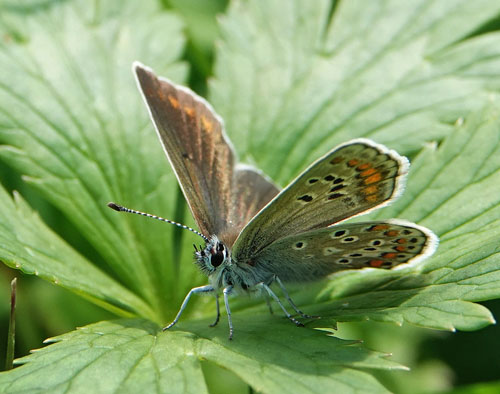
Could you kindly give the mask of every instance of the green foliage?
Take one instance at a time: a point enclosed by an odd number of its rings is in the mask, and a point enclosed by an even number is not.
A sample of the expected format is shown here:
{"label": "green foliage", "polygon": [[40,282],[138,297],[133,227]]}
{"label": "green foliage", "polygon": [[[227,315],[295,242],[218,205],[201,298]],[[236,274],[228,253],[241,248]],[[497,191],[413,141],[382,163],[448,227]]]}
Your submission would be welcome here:
{"label": "green foliage", "polygon": [[[460,2],[339,2],[336,9],[328,1],[294,2],[279,0],[232,3],[220,23],[222,39],[216,51],[215,78],[210,84],[210,99],[226,121],[227,130],[241,156],[284,184],[327,149],[354,137],[368,137],[414,157],[406,193],[390,207],[369,216],[379,218],[400,217],[426,225],[442,238],[436,256],[405,270],[349,272],[295,294],[305,311],[328,317],[301,329],[266,313],[264,305],[242,301],[235,309],[235,341],[228,342],[224,316],[218,327],[209,329],[207,320],[184,319],[174,331],[162,332],[158,327],[172,317],[188,289],[204,282],[190,262],[191,235],[185,233],[180,242],[173,228],[106,209],[109,200],[171,218],[179,217],[177,187],[134,83],[129,65],[137,59],[164,75],[182,83],[188,67],[180,61],[185,42],[182,19],[160,9],[155,2],[73,1],[2,3],[0,57],[0,157],[67,218],[105,262],[101,265],[81,255],[39,217],[20,195],[0,190],[0,258],[8,265],[60,285],[128,319],[95,323],[53,339],[54,343],[21,360],[25,365],[0,375],[0,391],[207,392],[203,362],[227,369],[260,392],[386,392],[371,371],[403,369],[396,363],[356,342],[333,338],[331,329],[313,330],[337,322],[368,319],[448,330],[476,330],[494,321],[490,311],[475,302],[500,298],[498,242],[500,227],[500,124],[497,93],[500,86],[500,33],[478,33],[500,10],[500,5],[490,1]],[[191,318],[214,312],[212,306],[203,308],[203,300],[192,300]]]}
{"label": "green foliage", "polygon": [[[201,368],[201,360],[210,361],[234,371],[258,390],[276,392],[284,390],[292,391],[301,386],[306,392],[326,391],[333,386],[344,392],[385,392],[383,387],[360,369],[373,368],[399,369],[398,365],[389,361],[382,355],[363,349],[358,343],[338,339],[313,330],[303,330],[300,342],[290,345],[296,336],[296,328],[286,322],[275,323],[269,330],[267,319],[238,319],[234,322],[242,328],[241,333],[245,340],[228,343],[225,330],[216,330],[205,339],[207,322],[189,324],[190,332],[174,331],[162,335],[158,326],[146,321],[129,319],[98,323],[50,340],[57,343],[22,359],[27,365],[4,375],[0,382],[0,390],[10,392],[25,390],[31,391],[64,392],[85,387],[86,392],[137,392],[141,390],[177,393],[181,392],[204,393],[206,389]],[[303,361],[299,365],[295,361],[298,357]]]}
{"label": "green foliage", "polygon": [[422,326],[447,330],[475,330],[495,321],[487,309],[473,302],[500,297],[500,272],[498,268],[498,240],[500,229],[500,206],[498,197],[500,190],[500,120],[496,109],[482,111],[472,118],[462,127],[457,128],[452,137],[447,138],[438,150],[435,145],[428,145],[414,161],[405,196],[388,208],[379,211],[369,216],[379,218],[400,217],[410,219],[427,226],[437,232],[441,240],[439,251],[434,257],[418,265],[414,271],[403,276],[397,270],[390,273],[375,272],[361,286],[353,287],[351,282],[357,279],[352,271],[337,281],[331,281],[323,290],[322,297],[343,298],[320,307],[329,307],[339,316],[363,317],[381,321],[391,321],[400,324],[405,321]]}
{"label": "green foliage", "polygon": [[466,386],[452,391],[451,394],[495,394],[499,392],[500,388],[500,382],[493,382],[491,383],[481,384]]}
{"label": "green foliage", "polygon": [[[425,141],[439,140],[453,132],[455,120],[468,116],[471,110],[481,108],[490,100],[490,93],[498,91],[500,84],[498,71],[500,34],[494,33],[472,36],[475,31],[500,12],[500,3],[485,0],[463,3],[459,1],[434,2],[426,1],[401,2],[397,1],[336,1],[337,7],[329,19],[331,1],[290,2],[274,0],[243,3],[235,2],[221,22],[223,40],[217,53],[215,70],[216,78],[211,85],[210,100],[225,119],[227,129],[243,158],[254,161],[274,179],[285,184],[307,165],[335,145],[357,137],[368,137],[406,154],[418,151]],[[280,144],[269,144],[269,135]]]}

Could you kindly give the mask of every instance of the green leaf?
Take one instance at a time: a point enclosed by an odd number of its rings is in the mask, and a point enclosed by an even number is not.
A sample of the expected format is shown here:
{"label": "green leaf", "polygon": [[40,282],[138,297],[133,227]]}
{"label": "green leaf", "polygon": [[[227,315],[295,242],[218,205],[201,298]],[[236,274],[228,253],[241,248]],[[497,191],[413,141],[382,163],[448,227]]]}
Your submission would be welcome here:
{"label": "green leaf", "polygon": [[[471,302],[499,297],[496,247],[498,210],[500,156],[496,154],[499,125],[496,112],[475,115],[458,133],[455,126],[473,111],[490,105],[492,93],[500,88],[500,33],[492,33],[474,36],[474,32],[500,10],[500,5],[485,1],[465,5],[457,0],[445,4],[422,1],[404,5],[396,1],[365,3],[340,2],[328,21],[329,2],[292,3],[277,0],[269,2],[234,3],[222,23],[224,41],[219,50],[216,67],[217,78],[212,82],[211,99],[224,118],[230,135],[239,142],[237,148],[245,159],[255,162],[275,179],[288,181],[317,157],[339,143],[357,137],[369,137],[406,153],[414,152],[427,141],[448,137],[440,150],[431,154],[428,147],[413,163],[406,192],[393,207],[359,219],[400,217],[425,225],[444,238],[434,258],[411,270],[387,272],[349,272],[325,283],[310,287],[310,292],[301,299],[313,313],[333,316],[336,320],[367,319],[400,323],[405,321],[432,328],[472,330],[493,323],[494,319],[487,309]],[[464,237],[448,243],[446,231],[457,231],[456,226],[461,226]],[[448,164],[454,156],[461,166],[452,167]],[[467,192],[456,193],[467,185]]]}
{"label": "green leaf", "polygon": [[336,319],[371,319],[379,321],[390,321],[401,324],[405,321],[421,326],[449,330],[474,330],[496,322],[487,308],[472,302],[500,298],[500,279],[498,238],[500,230],[500,122],[498,111],[492,104],[493,109],[487,109],[473,116],[451,136],[446,139],[438,149],[433,145],[428,146],[415,160],[404,196],[390,207],[369,215],[373,218],[401,217],[418,222],[437,232],[441,239],[441,244],[433,257],[409,269],[395,270],[388,273],[369,272],[365,281],[360,282],[352,272],[329,282],[318,298],[323,301],[328,298],[336,301],[314,306],[320,310],[329,309]]}
{"label": "green leaf", "polygon": [[368,2],[358,1],[335,2],[336,8],[330,13],[331,2],[327,0],[305,2],[273,1],[234,2],[221,24],[223,38],[216,59],[216,78],[211,85],[211,101],[224,118],[231,138],[239,143],[235,146],[245,160],[253,161],[274,179],[285,184],[319,156],[338,144],[357,137],[367,137],[396,149],[401,153],[415,152],[424,142],[442,138],[453,131],[453,123],[473,109],[481,108],[487,101],[490,91],[498,91],[500,84],[498,65],[500,57],[500,35],[496,33],[466,38],[500,11],[500,3],[483,0],[472,2],[457,0],[438,2],[422,0],[408,3],[395,0]]}
{"label": "green leaf", "polygon": [[218,28],[216,16],[224,11],[228,1],[226,0],[213,0],[200,2],[199,0],[164,0],[161,2],[181,15],[186,26],[185,31],[187,38],[187,42],[185,55],[191,66],[190,75],[190,83],[194,89],[201,88],[204,94],[206,90],[206,78],[212,73],[212,69],[214,46],[214,42],[218,37]]}
{"label": "green leaf", "polygon": [[[1,42],[0,63],[3,72],[0,78],[0,101],[4,103],[0,111],[1,139],[5,144],[0,151],[0,156],[24,175],[25,180],[38,189],[42,195],[67,216],[102,256],[107,265],[104,269],[148,304],[143,315],[159,321],[177,288],[189,288],[194,269],[184,271],[185,282],[174,277],[175,263],[165,263],[165,257],[172,256],[172,249],[165,240],[172,231],[168,226],[118,215],[105,206],[111,200],[142,209],[172,217],[175,195],[172,191],[175,180],[156,138],[131,73],[132,60],[140,59],[156,67],[162,73],[178,79],[185,74],[185,66],[177,62],[183,46],[182,26],[178,19],[159,10],[153,1],[139,3],[114,1],[94,4],[94,9],[86,1],[51,2],[47,7],[22,8],[5,5],[2,17],[10,28],[6,34],[13,39]],[[80,288],[92,298],[103,290]],[[123,303],[118,295],[111,300],[113,304]],[[50,276],[58,278],[59,272],[53,271]],[[59,260],[64,261],[66,257],[62,252]],[[170,37],[167,44],[162,37]]]}
{"label": "green leaf", "polygon": [[[301,307],[339,321],[370,319],[445,329],[476,329],[494,321],[487,309],[473,302],[499,297],[498,284],[499,185],[498,116],[491,108],[470,117],[470,112],[483,108],[499,89],[499,33],[475,34],[500,11],[500,4],[486,0],[437,2],[338,2],[333,10],[329,1],[294,2],[283,0],[234,2],[222,22],[223,37],[217,52],[216,77],[211,86],[211,96],[242,158],[262,168],[276,180],[285,184],[323,152],[348,139],[364,135],[412,156],[424,148],[414,160],[407,191],[396,204],[370,217],[399,217],[419,222],[440,234],[443,243],[434,257],[411,269],[389,272],[366,271],[345,273],[294,295]],[[163,154],[134,83],[129,66],[134,59],[151,66],[160,74],[181,82],[187,67],[178,61],[184,44],[180,19],[159,10],[155,2],[87,2],[78,0],[62,2],[2,3],[0,55],[0,156],[68,218],[106,262],[102,267],[83,258],[48,228],[22,199],[0,191],[0,258],[9,264],[57,283],[116,311],[164,323],[174,314],[188,289],[204,282],[191,263],[189,233],[178,244],[173,228],[106,209],[108,200],[175,219],[183,215],[176,182]],[[234,306],[235,340],[229,344],[224,319],[216,329],[208,329],[206,321],[189,321],[189,313],[214,311],[196,299],[175,329],[161,334],[155,324],[131,320],[98,323],[58,338],[58,342],[22,360],[28,364],[0,376],[0,385],[4,390],[95,391],[206,391],[200,359],[229,370],[260,392],[307,391],[385,391],[368,370],[398,368],[379,354],[316,330],[296,328],[284,319],[267,316],[263,304],[249,309],[243,300]],[[439,149],[424,142],[444,140]],[[310,324],[328,326],[329,318]],[[465,118],[465,126],[454,126]]]}
{"label": "green leaf", "polygon": [[[200,393],[207,392],[201,370],[202,359],[232,370],[260,392],[300,391],[305,392],[331,391],[342,392],[387,392],[384,388],[364,370],[373,368],[390,369],[402,369],[398,365],[387,360],[385,355],[363,349],[358,342],[338,339],[320,331],[300,329],[285,322],[276,325],[274,330],[269,330],[266,319],[239,319],[235,322],[242,327],[239,333],[239,339],[229,342],[225,328],[212,329],[207,336],[206,322],[187,325],[190,332],[178,331],[162,333],[158,326],[146,321],[136,320],[124,320],[97,323],[49,340],[56,343],[19,360],[27,364],[8,373],[0,374],[0,390],[4,392],[29,391],[61,392],[74,391],[84,388],[88,392],[133,392]],[[302,341],[295,342],[295,334],[297,330],[303,331]],[[301,364],[295,363],[295,358],[300,358]]]}
{"label": "green leaf", "polygon": [[477,384],[462,386],[454,390],[450,391],[446,391],[446,393],[451,394],[495,394],[499,392],[500,388],[500,382],[496,381],[497,382],[492,382]]}
{"label": "green leaf", "polygon": [[0,250],[2,261],[13,268],[17,268],[28,274],[33,274],[87,297],[96,303],[119,314],[127,316],[141,314],[150,318],[155,318],[154,313],[144,301],[101,270],[89,262],[63,241],[60,237],[47,227],[40,218],[16,192],[14,201],[0,186]]}

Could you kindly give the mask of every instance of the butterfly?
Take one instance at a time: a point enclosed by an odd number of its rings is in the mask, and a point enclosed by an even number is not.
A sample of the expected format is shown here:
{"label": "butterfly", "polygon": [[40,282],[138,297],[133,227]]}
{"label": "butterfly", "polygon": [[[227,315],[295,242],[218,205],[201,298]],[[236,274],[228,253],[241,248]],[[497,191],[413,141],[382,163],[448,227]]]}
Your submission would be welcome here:
{"label": "butterfly", "polygon": [[185,298],[174,320],[163,329],[169,329],[178,322],[192,295],[209,292],[215,296],[217,311],[214,327],[220,319],[219,294],[223,295],[229,326],[229,340],[234,333],[228,296],[240,293],[260,293],[276,302],[288,319],[297,325],[302,325],[285,307],[271,286],[276,283],[291,307],[298,315],[308,318],[293,302],[284,285],[289,282],[304,283],[319,280],[339,271],[366,268],[388,269],[425,258],[434,253],[439,241],[431,230],[403,220],[372,221],[361,223],[342,223],[348,219],[387,205],[401,194],[409,165],[408,160],[394,151],[367,139],[355,139],[334,148],[313,163],[282,191],[260,171],[250,166],[238,163],[234,150],[225,133],[223,121],[208,102],[191,91],[155,74],[151,69],[136,62],[133,67],[139,87],[167,157],[175,173],[199,230],[153,215],[130,209],[114,203],[108,204],[112,209],[156,218],[190,230],[204,239],[205,245],[195,249],[195,263],[209,277],[209,284],[191,289]]}

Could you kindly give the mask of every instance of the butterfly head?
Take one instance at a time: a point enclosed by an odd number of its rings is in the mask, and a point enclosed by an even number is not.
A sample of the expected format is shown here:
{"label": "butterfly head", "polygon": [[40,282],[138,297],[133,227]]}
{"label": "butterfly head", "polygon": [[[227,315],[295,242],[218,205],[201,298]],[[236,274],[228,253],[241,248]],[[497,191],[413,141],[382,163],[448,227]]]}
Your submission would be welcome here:
{"label": "butterfly head", "polygon": [[195,255],[197,264],[203,272],[210,276],[211,275],[229,262],[230,260],[229,250],[224,243],[219,240],[217,236],[212,236],[207,242],[204,248],[200,248],[200,250],[196,250]]}

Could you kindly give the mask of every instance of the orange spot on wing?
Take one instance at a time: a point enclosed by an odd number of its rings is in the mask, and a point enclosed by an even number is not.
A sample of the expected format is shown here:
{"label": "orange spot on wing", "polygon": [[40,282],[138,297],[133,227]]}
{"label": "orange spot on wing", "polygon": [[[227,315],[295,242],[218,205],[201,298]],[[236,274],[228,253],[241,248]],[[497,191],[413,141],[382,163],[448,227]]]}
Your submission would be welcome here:
{"label": "orange spot on wing", "polygon": [[373,194],[369,195],[368,194],[365,198],[366,201],[372,203],[374,203],[378,201],[378,199],[377,195]]}
{"label": "orange spot on wing", "polygon": [[187,107],[187,106],[183,108],[184,112],[190,117],[193,117],[195,113],[195,111],[193,107]]}
{"label": "orange spot on wing", "polygon": [[399,245],[401,246],[397,246],[395,249],[400,252],[402,252],[406,250],[406,247],[404,246]]}
{"label": "orange spot on wing", "polygon": [[360,173],[360,176],[365,177],[367,177],[376,173],[377,173],[377,170],[374,168],[369,168]]}
{"label": "orange spot on wing", "polygon": [[342,157],[335,157],[337,158],[333,158],[330,162],[332,164],[338,164],[343,161],[344,161],[344,158]]}
{"label": "orange spot on wing", "polygon": [[382,267],[380,266],[385,262],[382,260],[371,260],[369,263],[370,266],[376,268]]}
{"label": "orange spot on wing", "polygon": [[357,170],[361,171],[369,169],[372,165],[371,163],[366,163],[359,165],[357,168]]}
{"label": "orange spot on wing", "polygon": [[364,193],[368,195],[377,193],[378,187],[375,185],[371,185],[373,186],[369,186],[364,189],[363,188]]}
{"label": "orange spot on wing", "polygon": [[178,109],[180,106],[179,102],[176,98],[171,95],[168,95],[168,99],[171,105],[176,109]]}
{"label": "orange spot on wing", "polygon": [[397,253],[389,252],[388,253],[384,253],[382,256],[383,258],[390,259],[394,259],[397,255]]}
{"label": "orange spot on wing", "polygon": [[397,243],[402,244],[404,244],[408,241],[404,238],[401,238],[397,240]]}
{"label": "orange spot on wing", "polygon": [[213,125],[211,121],[207,119],[203,114],[201,117],[201,121],[203,126],[206,131],[211,132],[213,131]]}
{"label": "orange spot on wing", "polygon": [[[370,184],[374,183],[379,182],[382,178],[381,174],[377,172],[377,173],[374,174],[370,176],[364,180],[365,184]],[[369,171],[368,169],[367,171]]]}
{"label": "orange spot on wing", "polygon": [[370,231],[378,231],[387,230],[389,227],[389,225],[385,224],[378,224],[380,225],[376,225],[371,228]]}
{"label": "orange spot on wing", "polygon": [[166,100],[165,94],[163,90],[154,91],[151,89],[147,89],[145,92],[145,96],[147,97],[151,97],[155,95],[158,95],[161,100],[164,101]]}
{"label": "orange spot on wing", "polygon": [[348,166],[353,167],[357,165],[358,165],[359,161],[360,160],[354,159],[352,159],[348,161],[347,164]]}
{"label": "orange spot on wing", "polygon": [[393,237],[398,235],[400,233],[396,230],[390,230],[386,232],[383,234],[389,237]]}

